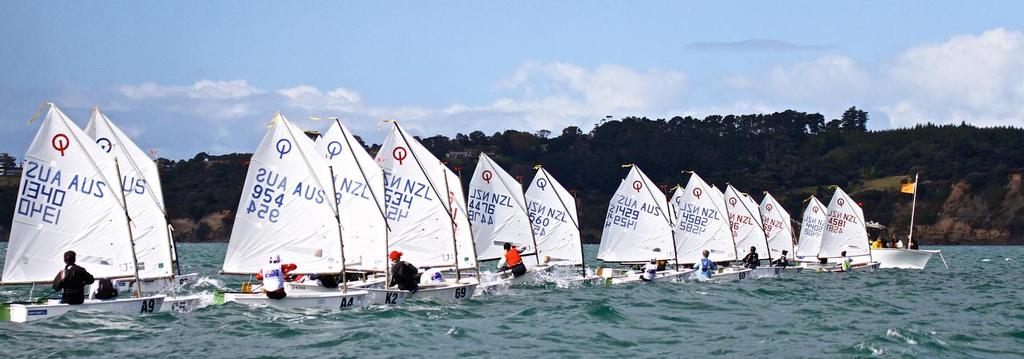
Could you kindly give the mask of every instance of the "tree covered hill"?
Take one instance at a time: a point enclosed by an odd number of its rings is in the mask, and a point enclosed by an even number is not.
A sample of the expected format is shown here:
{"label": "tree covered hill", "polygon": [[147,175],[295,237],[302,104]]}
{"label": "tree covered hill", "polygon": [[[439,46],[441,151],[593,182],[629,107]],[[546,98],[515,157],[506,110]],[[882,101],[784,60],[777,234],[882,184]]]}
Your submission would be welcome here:
{"label": "tree covered hill", "polygon": [[[687,170],[697,171],[704,179],[721,187],[728,183],[760,200],[765,190],[771,192],[798,220],[805,199],[812,194],[827,203],[830,198],[829,184],[842,186],[863,206],[867,219],[887,224],[905,236],[910,212],[910,196],[899,192],[899,186],[919,171],[921,179],[915,234],[924,243],[959,243],[1024,244],[1024,203],[1020,169],[1024,167],[1024,130],[1016,128],[979,128],[968,125],[920,125],[913,128],[867,132],[868,113],[850,107],[840,119],[827,120],[821,115],[794,111],[738,116],[678,117],[654,120],[634,117],[603,121],[587,132],[577,127],[567,127],[557,134],[546,131],[532,133],[510,130],[490,135],[478,131],[449,138],[444,136],[420,138],[425,146],[462,174],[464,187],[468,185],[479,151],[488,153],[509,172],[527,182],[532,178],[534,165],[541,164],[577,195],[584,240],[598,242],[609,200],[627,171],[622,164],[635,163],[666,191],[688,179]],[[168,209],[180,240],[227,240],[246,172],[249,154],[209,155],[201,153],[189,160],[159,160]],[[9,229],[17,187],[16,181],[0,182],[0,230]],[[368,149],[374,154],[379,146],[375,145]]]}

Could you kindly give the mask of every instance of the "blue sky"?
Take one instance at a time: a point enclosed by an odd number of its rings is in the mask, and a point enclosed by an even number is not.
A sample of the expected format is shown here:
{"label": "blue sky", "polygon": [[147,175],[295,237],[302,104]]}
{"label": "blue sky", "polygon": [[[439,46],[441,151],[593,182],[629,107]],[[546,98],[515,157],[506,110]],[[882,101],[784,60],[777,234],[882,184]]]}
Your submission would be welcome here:
{"label": "blue sky", "polygon": [[42,100],[53,101],[83,126],[91,107],[99,106],[144,148],[154,148],[167,158],[187,158],[201,151],[220,153],[253,151],[275,109],[309,129],[323,129],[328,124],[306,120],[309,115],[339,115],[359,134],[371,142],[382,141],[381,119],[396,118],[417,135],[450,134],[478,129],[489,133],[509,128],[532,131],[576,125],[588,129],[605,116],[645,115],[650,117],[765,112],[792,109],[835,115],[854,104],[871,112],[873,128],[904,127],[923,122],[1024,126],[1024,15],[1024,3],[1015,2],[855,1],[712,2],[404,2],[370,3],[312,2],[124,1],[92,2],[0,2],[0,151],[22,155],[37,128],[25,123]]}

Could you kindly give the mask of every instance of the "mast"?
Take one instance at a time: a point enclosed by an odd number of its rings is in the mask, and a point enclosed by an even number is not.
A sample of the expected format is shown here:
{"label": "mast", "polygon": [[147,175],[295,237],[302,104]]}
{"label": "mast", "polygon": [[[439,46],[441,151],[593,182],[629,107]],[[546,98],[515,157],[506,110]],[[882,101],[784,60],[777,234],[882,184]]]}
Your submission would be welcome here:
{"label": "mast", "polygon": [[461,281],[461,273],[458,266],[458,244],[456,234],[456,225],[451,205],[453,200],[453,196],[448,183],[447,172],[447,167],[442,165],[442,172],[444,179],[446,191],[448,195],[447,198],[449,202],[448,215],[451,220],[450,224],[451,226],[452,237],[454,253],[454,264],[456,275],[456,281],[457,283]]}
{"label": "mast", "polygon": [[117,157],[114,155],[115,168],[117,173],[120,190],[120,194],[122,201],[127,226],[129,242],[132,255],[132,264],[136,286],[136,297],[142,297],[142,293],[141,289],[142,283],[139,275],[137,259],[133,234],[131,226],[132,222],[128,211],[124,189],[121,179],[121,173]]}
{"label": "mast", "polygon": [[908,239],[907,248],[909,248],[913,235],[914,223],[916,204],[917,191],[919,183],[919,173],[915,173],[914,185],[913,190],[913,198],[911,215],[909,232]]}
{"label": "mast", "polygon": [[[369,182],[369,180],[359,160],[357,159],[351,143],[348,138],[348,134],[336,116],[334,119],[339,128],[342,133],[342,138],[346,141],[346,145],[359,170],[364,182],[369,190],[376,206],[385,223],[385,251],[384,255],[386,264],[390,261],[389,260],[388,255],[390,226],[388,224],[386,215],[384,211],[380,206],[377,196]],[[385,286],[390,282],[390,269],[385,264],[385,277],[386,281]],[[332,182],[334,179],[333,172],[332,174]],[[336,191],[335,187],[335,196],[337,196]]]}
{"label": "mast", "polygon": [[343,293],[347,293],[348,286],[347,285],[347,281],[346,260],[345,255],[344,242],[340,217],[340,210],[338,207],[337,190],[333,168],[333,166],[328,166],[332,181],[332,187],[334,207],[334,215],[338,227],[339,241],[341,252],[341,259],[342,269],[341,271],[343,287]]}

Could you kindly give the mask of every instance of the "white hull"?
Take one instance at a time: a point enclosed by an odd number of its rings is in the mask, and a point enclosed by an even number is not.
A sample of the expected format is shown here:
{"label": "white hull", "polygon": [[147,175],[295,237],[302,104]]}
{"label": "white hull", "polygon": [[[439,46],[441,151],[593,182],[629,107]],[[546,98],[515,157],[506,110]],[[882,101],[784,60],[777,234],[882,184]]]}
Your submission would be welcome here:
{"label": "white hull", "polygon": [[60,304],[55,300],[51,300],[46,304],[9,304],[10,320],[14,322],[26,322],[59,316],[70,311],[96,311],[109,312],[132,315],[139,315],[160,312],[166,296],[160,295],[137,298],[130,298],[106,300],[86,300],[83,304],[77,305]]}
{"label": "white hull", "polygon": [[185,295],[183,296],[172,296],[166,297],[162,306],[160,312],[166,312],[185,313],[190,312],[201,305],[202,299],[201,295]]}
{"label": "white hull", "polygon": [[460,302],[469,298],[473,295],[478,285],[476,281],[465,281],[458,284],[452,282],[440,283],[420,284],[420,288],[415,292],[404,291],[396,288],[386,289],[367,289],[371,294],[371,304],[384,305],[399,304],[405,300],[410,298],[430,300],[442,302]]}
{"label": "white hull", "polygon": [[747,269],[725,268],[727,269],[722,269],[712,275],[710,279],[701,277],[699,271],[695,270],[691,274],[688,280],[693,281],[704,281],[721,282],[736,281],[746,279],[750,274],[751,270]]}
{"label": "white hull", "polygon": [[[314,282],[305,283],[287,282],[285,284],[285,291],[290,295],[294,294],[317,293],[330,293],[341,292],[343,286],[340,282],[338,287],[334,288],[329,288],[318,285]],[[373,277],[375,278],[370,278],[365,281],[349,281],[348,284],[349,289],[360,289],[383,288],[386,280],[384,277]]]}
{"label": "white hull", "polygon": [[880,268],[920,269],[924,269],[930,259],[937,251],[931,251],[893,248],[877,248],[871,250],[871,256],[873,260],[880,263]]}
{"label": "white hull", "polygon": [[777,278],[781,277],[784,269],[781,267],[758,267],[750,271],[748,277],[753,279],[764,278]]}
{"label": "white hull", "polygon": [[368,292],[364,290],[349,290],[346,294],[340,291],[325,293],[302,293],[290,294],[282,299],[270,299],[263,293],[223,293],[223,302],[234,302],[251,306],[267,306],[282,309],[308,309],[313,308],[327,310],[347,309],[367,306]]}
{"label": "white hull", "polygon": [[[851,266],[850,272],[856,272],[860,271],[867,272],[873,272],[879,269],[881,263],[875,262],[856,264]],[[826,270],[832,272],[845,272],[841,268],[841,266],[836,266],[836,267]]]}
{"label": "white hull", "polygon": [[[689,278],[695,270],[691,269],[681,269],[680,271],[672,270],[666,270],[657,272],[654,279],[650,282],[681,282]],[[607,285],[622,284],[627,283],[644,282],[640,277],[641,273],[637,271],[633,271],[624,276],[608,278],[604,278],[604,283]]]}

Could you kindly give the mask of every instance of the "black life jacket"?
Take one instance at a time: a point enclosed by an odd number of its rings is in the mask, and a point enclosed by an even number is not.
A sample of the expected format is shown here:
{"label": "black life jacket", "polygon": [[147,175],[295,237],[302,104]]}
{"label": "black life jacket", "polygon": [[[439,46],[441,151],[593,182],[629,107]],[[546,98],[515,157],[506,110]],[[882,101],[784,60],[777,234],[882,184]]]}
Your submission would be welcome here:
{"label": "black life jacket", "polygon": [[407,262],[401,261],[399,269],[397,273],[396,283],[403,284],[413,284],[418,282],[417,279],[418,269],[413,265]]}
{"label": "black life jacket", "polygon": [[98,288],[94,297],[97,299],[110,299],[115,298],[119,295],[111,280],[106,278],[102,278],[98,280]]}

